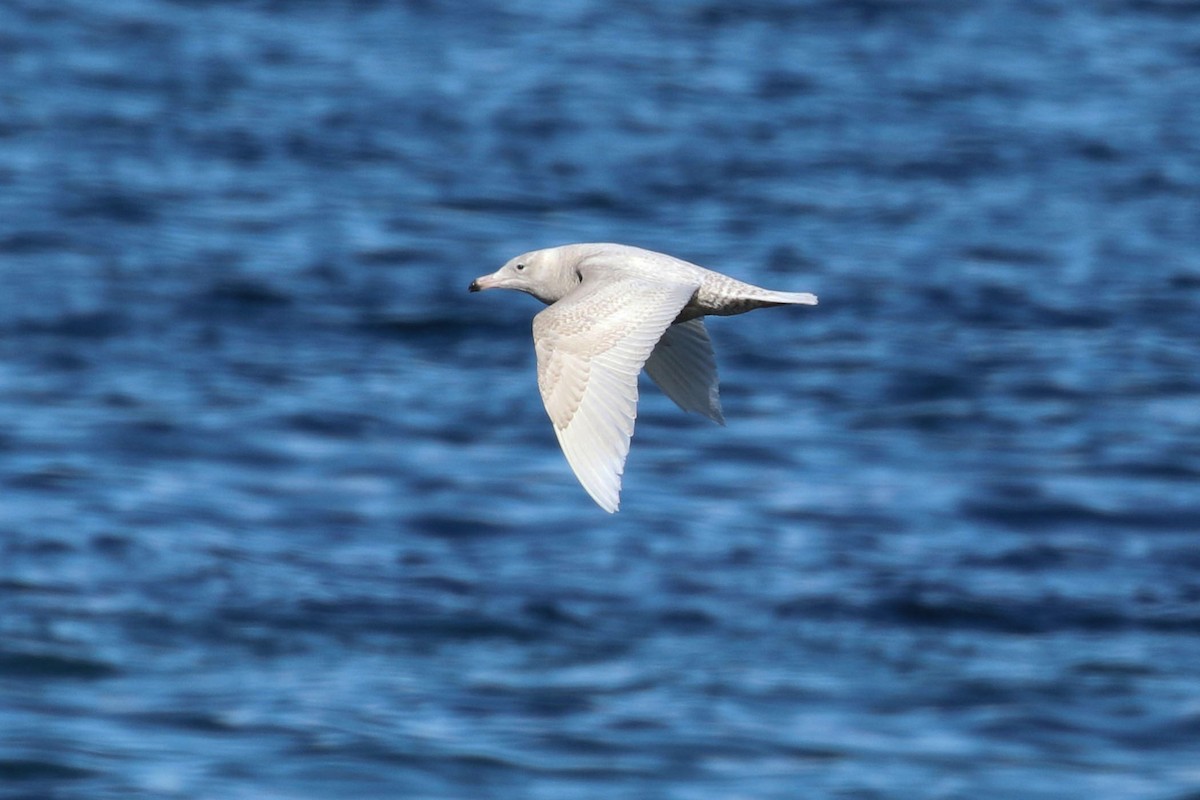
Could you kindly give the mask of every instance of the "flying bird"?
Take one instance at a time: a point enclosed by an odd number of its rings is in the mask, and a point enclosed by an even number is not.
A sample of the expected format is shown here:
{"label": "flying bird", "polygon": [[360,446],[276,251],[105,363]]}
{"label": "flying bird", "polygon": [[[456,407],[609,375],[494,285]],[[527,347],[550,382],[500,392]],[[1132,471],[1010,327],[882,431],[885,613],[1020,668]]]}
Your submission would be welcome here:
{"label": "flying bird", "polygon": [[736,315],[758,308],[782,305],[816,305],[814,294],[773,291],[746,283],[671,256],[627,245],[607,243],[579,243],[534,251],[515,257],[496,272],[473,280],[468,288],[472,292],[501,288],[525,291],[549,306],[532,320],[539,390],[562,450],[581,485],[601,508],[610,513],[618,511],[622,476],[637,413],[638,376],[643,368],[661,390],[683,410],[697,413],[723,425],[715,357],[702,317]]}

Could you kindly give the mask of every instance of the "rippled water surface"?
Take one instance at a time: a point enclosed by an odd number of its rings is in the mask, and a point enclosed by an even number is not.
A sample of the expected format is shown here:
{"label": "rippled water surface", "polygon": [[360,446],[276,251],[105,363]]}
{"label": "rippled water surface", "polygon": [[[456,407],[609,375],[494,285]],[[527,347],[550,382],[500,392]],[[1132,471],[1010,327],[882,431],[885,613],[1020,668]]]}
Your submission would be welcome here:
{"label": "rippled water surface", "polygon": [[[1194,798],[1200,795],[1200,7],[1192,1],[804,2],[319,3],[11,0],[0,11],[0,797],[239,798]],[[728,428],[684,414],[646,385],[619,515],[599,512],[569,474],[537,395],[528,322],[539,304],[515,294],[467,295],[466,283],[525,249],[589,239],[642,244],[773,288],[818,292],[822,305],[713,320]]]}

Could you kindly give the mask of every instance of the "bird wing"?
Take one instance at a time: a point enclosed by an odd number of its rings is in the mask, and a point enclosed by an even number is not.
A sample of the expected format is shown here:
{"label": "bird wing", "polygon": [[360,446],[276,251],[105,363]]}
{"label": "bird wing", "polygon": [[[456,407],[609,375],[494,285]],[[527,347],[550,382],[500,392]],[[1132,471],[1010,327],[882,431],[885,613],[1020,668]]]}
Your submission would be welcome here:
{"label": "bird wing", "polygon": [[645,370],[662,391],[683,410],[698,413],[724,426],[719,397],[718,377],[714,351],[702,319],[697,318],[681,323],[670,325],[658,342],[645,364]]}
{"label": "bird wing", "polygon": [[585,272],[578,287],[534,317],[533,332],[538,365],[539,389],[562,450],[581,484],[598,505],[611,513],[618,509],[621,479],[637,412],[638,375],[657,342],[699,286],[698,282],[661,282],[610,269]]}

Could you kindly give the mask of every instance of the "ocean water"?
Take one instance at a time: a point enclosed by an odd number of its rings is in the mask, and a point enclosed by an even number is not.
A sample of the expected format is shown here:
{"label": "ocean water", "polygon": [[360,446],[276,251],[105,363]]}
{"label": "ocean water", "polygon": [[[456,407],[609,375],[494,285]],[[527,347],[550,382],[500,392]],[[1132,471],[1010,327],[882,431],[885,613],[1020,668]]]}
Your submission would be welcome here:
{"label": "ocean water", "polygon": [[[463,3],[7,0],[0,12],[0,798],[1062,798],[1200,798],[1200,3],[1184,0],[594,2]],[[647,383],[618,516],[595,508],[565,466],[537,394],[529,327],[537,302],[513,293],[466,294],[467,282],[528,248],[595,239],[649,246],[769,287],[819,293],[822,305],[712,321],[728,427],[683,414]]]}

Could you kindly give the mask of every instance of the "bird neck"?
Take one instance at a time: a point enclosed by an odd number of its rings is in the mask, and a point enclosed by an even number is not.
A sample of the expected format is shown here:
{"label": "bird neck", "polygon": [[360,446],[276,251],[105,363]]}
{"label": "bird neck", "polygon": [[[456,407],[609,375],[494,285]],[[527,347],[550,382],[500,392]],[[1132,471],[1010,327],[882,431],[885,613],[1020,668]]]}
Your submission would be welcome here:
{"label": "bird neck", "polygon": [[582,274],[577,270],[560,264],[560,268],[554,271],[553,277],[538,286],[538,291],[534,296],[547,305],[557,302],[578,286],[582,280]]}

